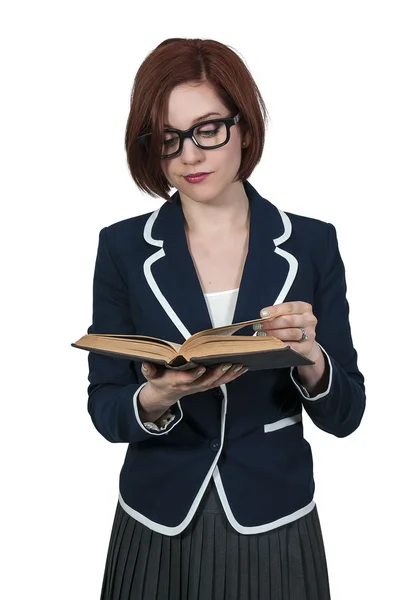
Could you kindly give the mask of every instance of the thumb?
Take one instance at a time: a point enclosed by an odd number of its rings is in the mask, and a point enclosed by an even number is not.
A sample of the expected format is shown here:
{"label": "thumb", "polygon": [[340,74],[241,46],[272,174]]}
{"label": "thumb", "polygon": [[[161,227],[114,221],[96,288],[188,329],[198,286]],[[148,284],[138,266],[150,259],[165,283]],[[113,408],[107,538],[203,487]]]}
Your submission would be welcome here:
{"label": "thumb", "polygon": [[156,377],[157,371],[156,367],[152,364],[147,362],[143,362],[142,365],[141,369],[143,374],[147,380],[151,379],[155,377]]}

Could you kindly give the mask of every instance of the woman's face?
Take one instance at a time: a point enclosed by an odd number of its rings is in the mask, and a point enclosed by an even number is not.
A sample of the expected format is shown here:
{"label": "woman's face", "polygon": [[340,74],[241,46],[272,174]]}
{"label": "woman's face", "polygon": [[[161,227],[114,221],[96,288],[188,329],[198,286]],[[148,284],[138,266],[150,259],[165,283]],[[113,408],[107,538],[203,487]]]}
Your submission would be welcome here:
{"label": "woman's face", "polygon": [[[241,161],[241,148],[242,140],[241,133],[237,125],[233,125],[230,129],[230,139],[227,144],[219,148],[204,150],[196,146],[192,139],[185,139],[181,153],[175,157],[161,160],[161,166],[166,177],[172,186],[178,189],[181,196],[185,196],[196,202],[207,202],[221,197],[234,180],[239,169]],[[212,86],[206,82],[199,83],[184,84],[174,88],[170,95],[166,113],[166,124],[170,127],[186,130],[199,121],[233,116],[221,101]],[[201,172],[211,173],[208,177],[197,183],[191,183],[185,180],[184,176]]]}

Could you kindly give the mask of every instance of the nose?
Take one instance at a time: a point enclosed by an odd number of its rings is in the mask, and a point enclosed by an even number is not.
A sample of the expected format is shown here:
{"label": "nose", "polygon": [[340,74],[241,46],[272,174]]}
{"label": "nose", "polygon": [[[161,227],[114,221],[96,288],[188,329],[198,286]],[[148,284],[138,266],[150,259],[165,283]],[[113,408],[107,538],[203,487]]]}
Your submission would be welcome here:
{"label": "nose", "polygon": [[187,138],[183,140],[182,148],[180,153],[180,157],[181,161],[188,164],[192,164],[196,163],[204,158],[204,151],[197,146],[191,138]]}

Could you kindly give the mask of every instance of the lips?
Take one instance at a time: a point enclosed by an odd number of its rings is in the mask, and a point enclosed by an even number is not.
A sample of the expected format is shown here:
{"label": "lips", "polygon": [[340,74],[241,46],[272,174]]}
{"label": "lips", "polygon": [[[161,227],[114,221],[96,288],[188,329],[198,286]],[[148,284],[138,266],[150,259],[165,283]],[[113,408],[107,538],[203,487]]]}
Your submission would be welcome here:
{"label": "lips", "polygon": [[193,178],[198,177],[203,175],[207,175],[210,173],[206,172],[199,172],[197,173],[193,173],[186,175],[188,176],[183,176],[186,177]]}
{"label": "lips", "polygon": [[202,181],[208,177],[211,173],[207,173],[201,172],[203,173],[197,173],[185,176],[184,177],[185,181],[189,183],[198,183]]}

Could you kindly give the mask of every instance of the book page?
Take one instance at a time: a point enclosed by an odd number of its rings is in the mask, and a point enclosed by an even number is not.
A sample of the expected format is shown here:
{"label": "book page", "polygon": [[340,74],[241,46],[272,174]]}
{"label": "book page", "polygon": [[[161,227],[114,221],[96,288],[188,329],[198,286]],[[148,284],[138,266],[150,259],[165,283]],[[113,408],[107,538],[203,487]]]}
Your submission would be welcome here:
{"label": "book page", "polygon": [[238,331],[244,327],[267,321],[272,320],[272,318],[261,318],[253,320],[247,321],[205,330],[196,333],[191,336],[187,341],[183,343],[179,350],[183,353],[187,347],[191,347],[193,342],[199,338],[202,338],[209,335],[214,336],[231,336]]}
{"label": "book page", "polygon": [[98,350],[113,352],[121,355],[138,357],[150,360],[150,357],[156,357],[165,359],[167,361],[174,359],[178,354],[171,344],[157,340],[157,343],[153,343],[150,338],[143,336],[133,336],[102,334],[87,334],[75,342],[74,346],[89,350]]}
{"label": "book page", "polygon": [[[148,336],[125,334],[98,334],[102,337],[132,340],[136,339],[145,341],[159,345],[164,345],[172,347],[178,353],[183,345],[173,342],[172,342],[158,338]],[[95,335],[94,333],[89,335]]]}
{"label": "book page", "polygon": [[283,348],[287,346],[284,342],[277,338],[270,336],[238,336],[234,337],[230,335],[225,336],[217,335],[208,335],[203,337],[191,338],[183,344],[181,353],[188,361],[192,356],[223,355],[229,353],[236,353],[258,351],[264,351],[274,349]]}

